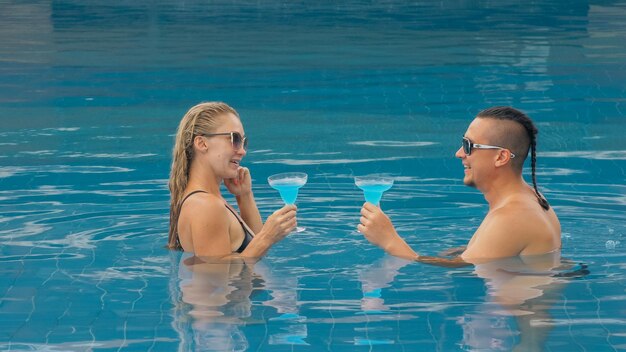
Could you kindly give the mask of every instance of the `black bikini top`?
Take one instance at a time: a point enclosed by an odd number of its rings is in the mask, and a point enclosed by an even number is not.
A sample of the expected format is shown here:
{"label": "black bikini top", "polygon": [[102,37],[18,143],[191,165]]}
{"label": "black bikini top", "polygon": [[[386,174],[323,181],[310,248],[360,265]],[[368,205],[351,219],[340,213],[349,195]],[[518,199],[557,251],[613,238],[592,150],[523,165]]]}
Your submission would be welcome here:
{"label": "black bikini top", "polygon": [[[244,239],[240,247],[235,251],[238,253],[242,253],[246,248],[252,240],[254,236],[253,236],[252,232],[239,216],[240,215],[235,211],[226,203],[225,204],[226,208],[235,216],[237,220],[241,225],[244,232]],[[195,190],[186,195],[183,199],[180,204],[181,209],[183,204],[191,195],[198,193],[209,193],[202,190]]]}

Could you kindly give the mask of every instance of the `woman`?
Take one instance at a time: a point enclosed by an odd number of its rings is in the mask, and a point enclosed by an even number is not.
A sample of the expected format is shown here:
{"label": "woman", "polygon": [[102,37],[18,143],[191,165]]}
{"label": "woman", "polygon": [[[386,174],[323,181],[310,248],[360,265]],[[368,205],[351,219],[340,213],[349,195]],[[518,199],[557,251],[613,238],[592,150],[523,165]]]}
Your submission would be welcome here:
{"label": "woman", "polygon": [[[169,185],[171,194],[170,213],[169,248],[191,252],[198,256],[223,257],[237,256],[257,258],[263,256],[272,245],[286,236],[296,225],[296,206],[286,206],[276,211],[263,223],[251,190],[251,177],[248,169],[240,166],[241,159],[246,155],[247,141],[242,124],[236,111],[225,103],[217,102],[200,103],[191,108],[182,119],[177,131],[173,153],[173,159]],[[220,191],[220,186],[222,182],[236,198],[241,214],[237,213],[223,198]]]}

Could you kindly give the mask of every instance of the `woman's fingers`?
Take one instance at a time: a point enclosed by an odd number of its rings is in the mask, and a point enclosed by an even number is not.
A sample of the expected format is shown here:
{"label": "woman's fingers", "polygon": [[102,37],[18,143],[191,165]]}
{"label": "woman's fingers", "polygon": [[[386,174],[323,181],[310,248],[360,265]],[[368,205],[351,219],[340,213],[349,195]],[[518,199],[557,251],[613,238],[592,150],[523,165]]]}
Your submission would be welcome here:
{"label": "woman's fingers", "polygon": [[284,215],[290,213],[290,212],[294,214],[295,217],[296,209],[297,209],[295,205],[287,205],[282,208],[275,211],[275,214],[280,215]]}
{"label": "woman's fingers", "polygon": [[297,221],[295,217],[289,219],[281,218],[278,225],[279,236],[284,236],[291,232],[297,225]]}
{"label": "woman's fingers", "polygon": [[288,228],[289,232],[296,228],[297,224],[297,220],[294,216],[294,218],[289,220],[288,223]]}
{"label": "woman's fingers", "polygon": [[245,180],[250,173],[249,174],[249,169],[246,167],[240,167],[238,171],[239,171],[239,178],[241,181]]}
{"label": "woman's fingers", "polygon": [[279,215],[277,220],[281,223],[286,223],[294,219],[295,219],[295,212],[294,214],[288,213],[284,214]]}
{"label": "woman's fingers", "polygon": [[275,217],[278,222],[284,222],[292,218],[295,218],[296,216],[296,212],[294,211],[290,211],[288,212],[275,214]]}
{"label": "woman's fingers", "polygon": [[275,211],[272,217],[279,229],[282,231],[290,232],[294,228],[297,226],[297,219],[296,217],[297,213],[295,205],[287,205],[282,208]]}

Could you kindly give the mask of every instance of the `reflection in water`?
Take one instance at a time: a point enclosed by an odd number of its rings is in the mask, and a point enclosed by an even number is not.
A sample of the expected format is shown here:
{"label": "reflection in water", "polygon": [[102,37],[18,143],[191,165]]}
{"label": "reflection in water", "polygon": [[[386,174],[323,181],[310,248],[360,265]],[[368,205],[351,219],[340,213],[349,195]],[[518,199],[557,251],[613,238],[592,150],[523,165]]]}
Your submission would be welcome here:
{"label": "reflection in water", "polygon": [[283,272],[279,269],[270,268],[264,261],[255,263],[254,272],[264,279],[264,289],[270,292],[271,296],[268,301],[262,302],[266,306],[274,307],[279,315],[277,317],[269,318],[269,321],[277,322],[281,331],[270,334],[269,341],[269,345],[309,345],[306,341],[307,333],[306,317],[299,315],[300,309],[297,296],[298,278],[294,275],[287,272]]}
{"label": "reflection in water", "polygon": [[[561,299],[560,295],[571,278],[583,276],[589,273],[584,265],[578,267],[571,262],[561,261],[559,251],[544,255],[507,258],[483,263],[475,264],[471,276],[483,279],[487,290],[484,301],[464,305],[463,310],[455,314],[457,323],[461,327],[463,334],[461,345],[467,350],[503,350],[536,351],[544,349],[546,338],[551,328],[549,310]],[[394,286],[393,282],[400,270],[412,262],[387,255],[359,271],[363,297],[361,301],[362,314],[387,314],[394,313],[394,307],[385,304],[382,289]],[[465,281],[461,286],[454,291],[472,291]],[[465,299],[453,299],[456,305]]]}
{"label": "reflection in water", "polygon": [[[250,296],[252,292],[254,274],[248,264],[241,262],[206,264],[195,256],[185,253],[180,256],[179,264],[172,263],[172,279],[170,285],[174,307],[174,319],[173,324],[180,337],[179,351],[198,351],[203,350],[210,346],[216,350],[229,350],[242,351],[248,349],[248,342],[240,328],[251,314],[251,305]],[[178,258],[175,252],[172,257]]]}
{"label": "reflection in water", "polygon": [[244,351],[251,347],[243,330],[247,324],[264,323],[262,316],[257,321],[253,316],[253,299],[264,290],[268,291],[272,297],[263,304],[275,308],[279,316],[269,319],[284,321],[280,331],[269,336],[270,344],[306,344],[307,331],[305,323],[306,319],[298,314],[297,293],[297,278],[291,275],[273,276],[272,271],[264,262],[248,263],[241,259],[233,259],[228,262],[210,263],[189,253],[182,253],[171,252],[172,268],[170,286],[171,295],[174,305],[173,326],[180,336],[179,351],[201,351],[209,349],[218,351]]}
{"label": "reflection in water", "polygon": [[414,262],[392,256],[386,255],[359,272],[359,280],[361,283],[363,297],[361,301],[361,308],[364,313],[383,313],[389,311],[389,307],[385,305],[382,295],[382,289],[390,287],[402,267]]}
{"label": "reflection in water", "polygon": [[546,321],[550,320],[549,309],[558,301],[558,297],[567,284],[567,277],[574,277],[589,273],[583,268],[576,271],[571,263],[561,261],[560,252],[554,252],[544,255],[507,258],[475,265],[474,273],[485,281],[487,292],[485,302],[474,307],[457,321],[463,330],[463,346],[472,350],[505,350],[534,351],[543,350],[547,335],[551,327]]}

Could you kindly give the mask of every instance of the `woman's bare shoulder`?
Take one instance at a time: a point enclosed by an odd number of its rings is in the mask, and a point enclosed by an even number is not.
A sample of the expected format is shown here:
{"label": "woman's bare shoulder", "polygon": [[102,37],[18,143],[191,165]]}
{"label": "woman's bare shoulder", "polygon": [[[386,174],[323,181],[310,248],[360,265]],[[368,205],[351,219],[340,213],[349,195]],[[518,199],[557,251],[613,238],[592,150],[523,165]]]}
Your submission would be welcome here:
{"label": "woman's bare shoulder", "polygon": [[[227,214],[227,209],[225,205],[225,201],[220,197],[209,193],[196,193],[186,199],[181,210],[181,216],[185,213],[196,218],[198,214],[209,214],[215,216],[210,216],[210,218],[216,217],[221,218],[225,221],[229,218],[226,216],[220,216]],[[199,218],[206,218],[205,215]]]}

